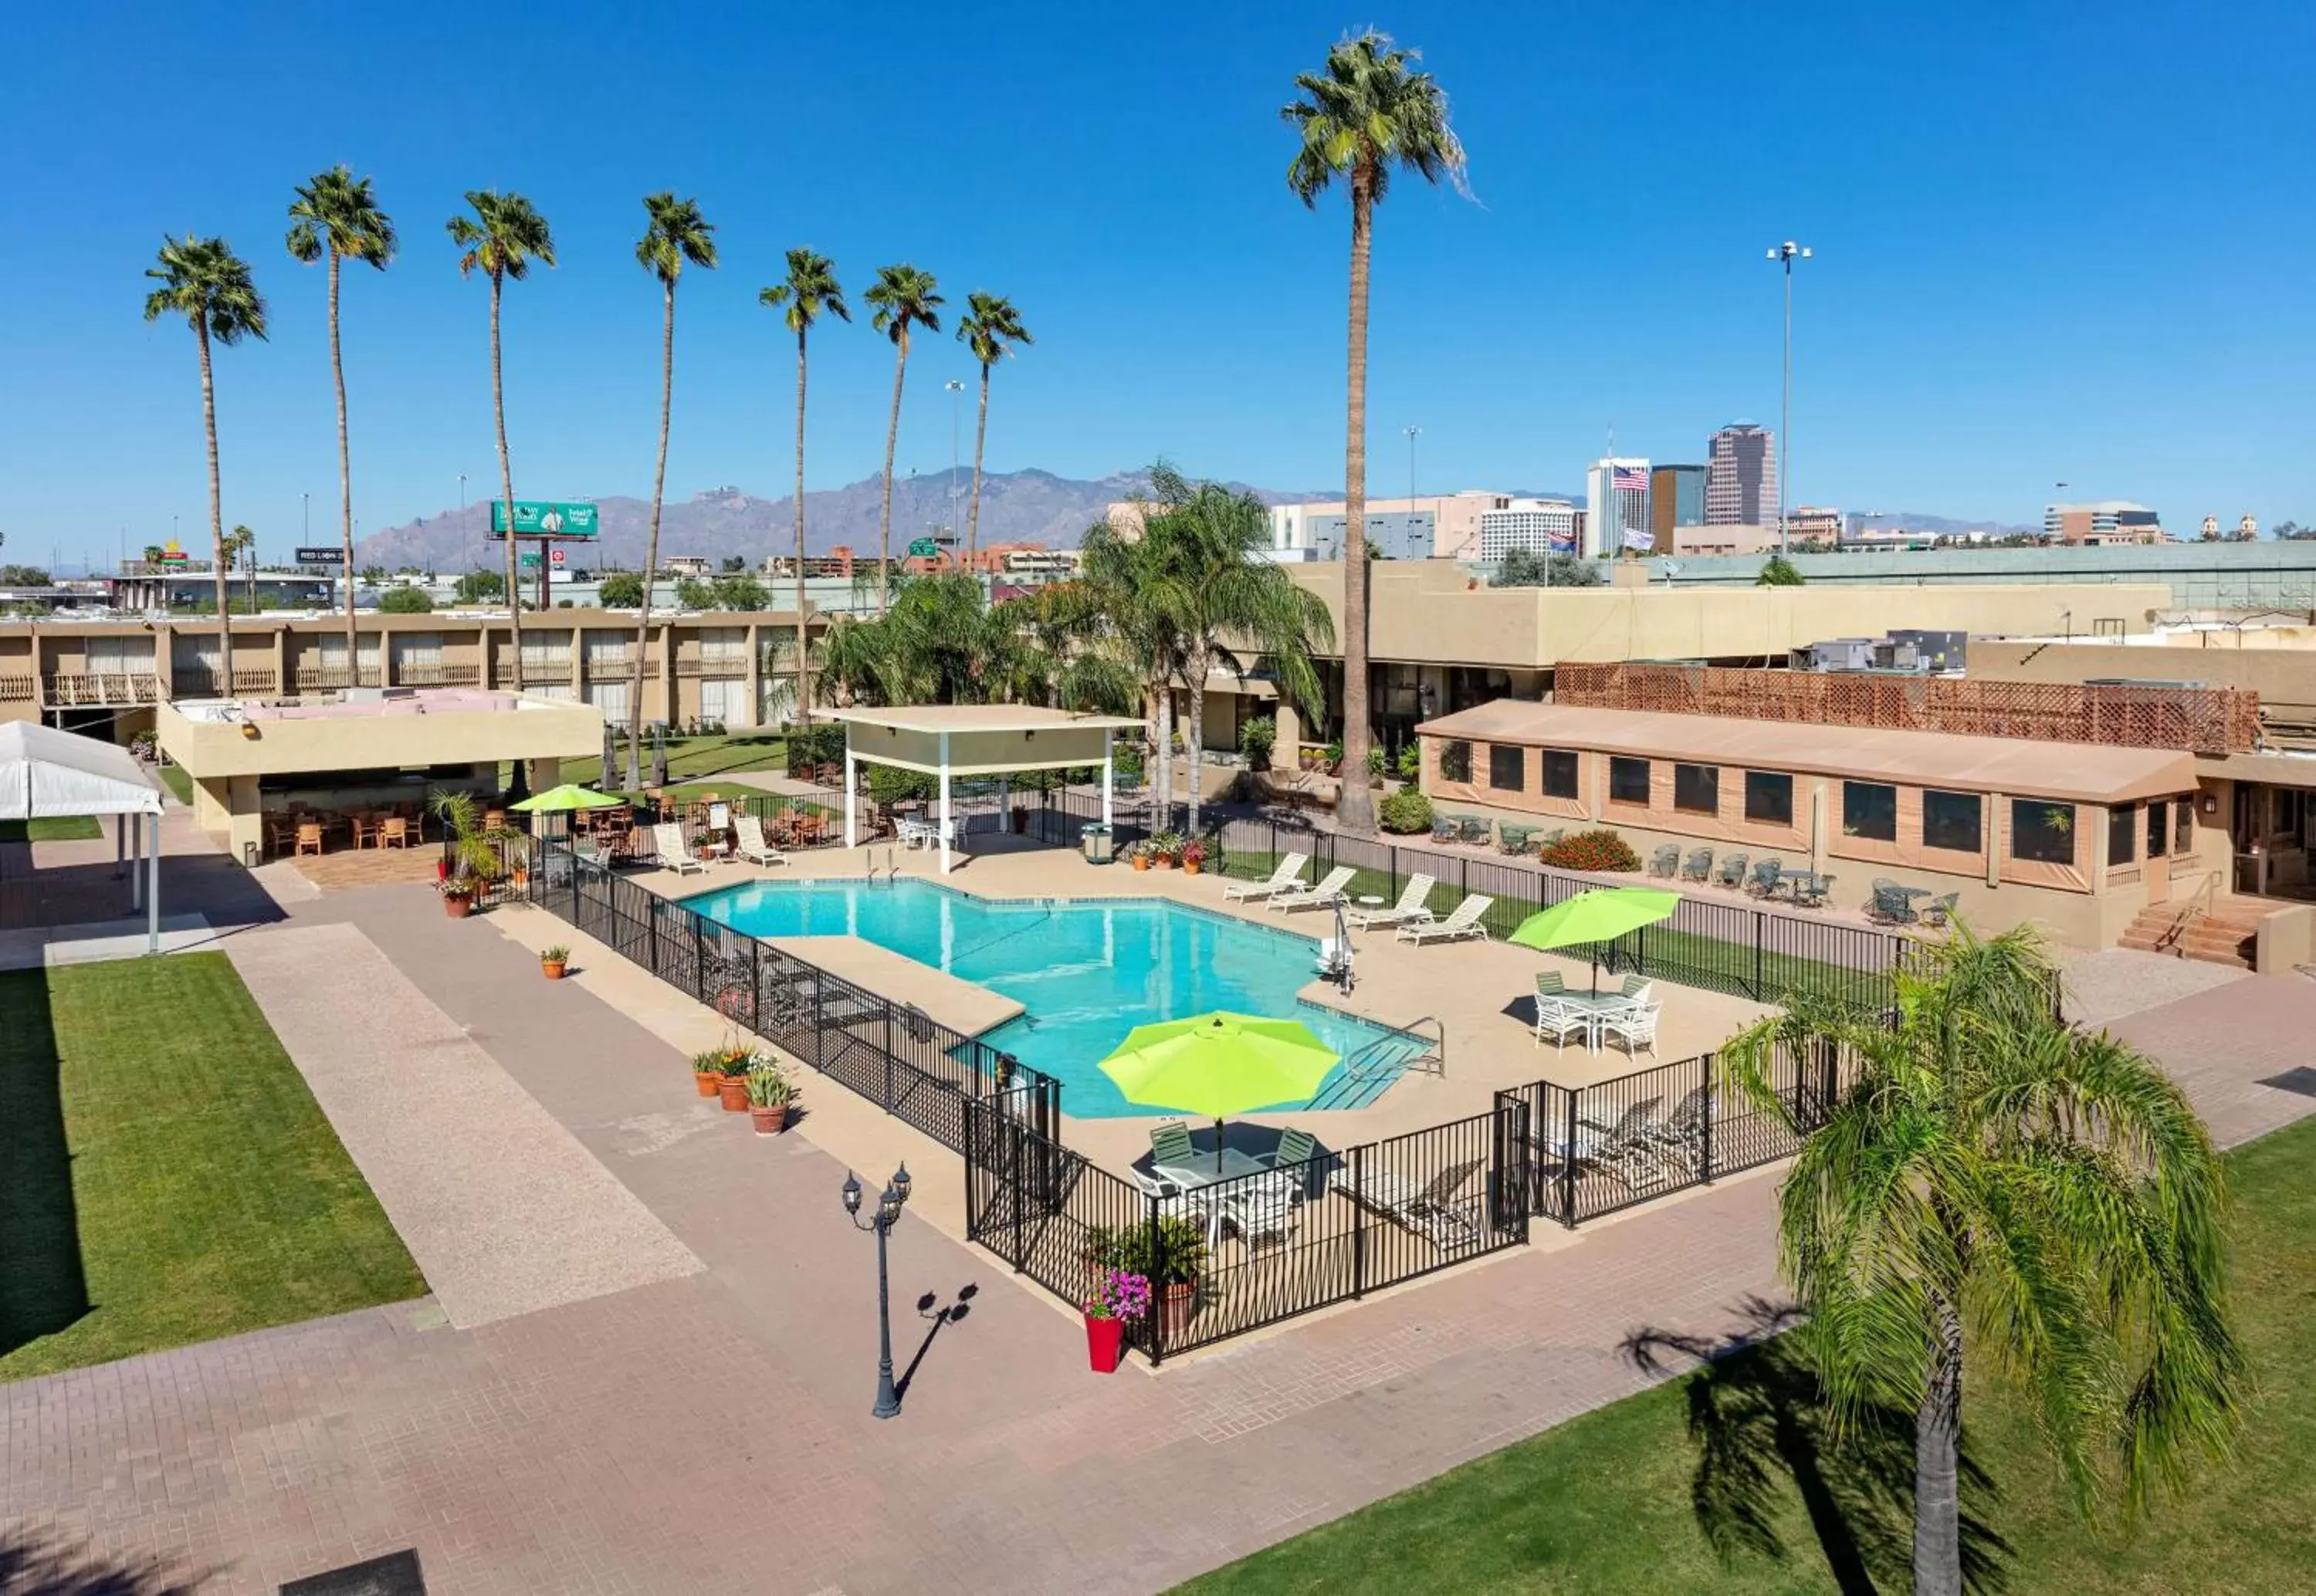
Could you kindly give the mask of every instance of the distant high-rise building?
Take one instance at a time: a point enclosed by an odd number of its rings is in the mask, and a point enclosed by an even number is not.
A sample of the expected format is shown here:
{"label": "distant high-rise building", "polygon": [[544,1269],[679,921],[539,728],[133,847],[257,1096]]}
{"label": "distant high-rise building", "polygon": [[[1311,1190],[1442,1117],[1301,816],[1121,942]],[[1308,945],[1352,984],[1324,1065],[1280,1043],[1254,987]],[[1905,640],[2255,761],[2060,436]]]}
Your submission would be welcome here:
{"label": "distant high-rise building", "polygon": [[1706,525],[1732,524],[1774,525],[1777,519],[1777,489],[1773,432],[1750,422],[1739,421],[1715,432],[1710,439],[1704,519]]}
{"label": "distant high-rise building", "polygon": [[1674,528],[1705,524],[1706,467],[1697,465],[1658,465],[1651,472],[1650,509],[1654,553],[1671,554],[1675,550]]}
{"label": "distant high-rise building", "polygon": [[1842,511],[1837,508],[1795,506],[1787,511],[1787,536],[1791,544],[1818,543],[1832,549],[1845,536],[1846,522]]}
{"label": "distant high-rise building", "polygon": [[1586,512],[1566,500],[1513,499],[1501,508],[1488,510],[1480,517],[1479,557],[1484,561],[1498,561],[1517,548],[1541,554],[1578,552]]}
{"label": "distant high-rise building", "polygon": [[2045,505],[2044,535],[2066,545],[2152,544],[2165,541],[2158,511],[2132,501],[2108,501],[2089,503]]}
{"label": "distant high-rise building", "polygon": [[1650,515],[1650,463],[1646,458],[1603,457],[1588,469],[1585,552],[1594,557],[1613,558],[1627,547],[1626,534],[1635,534],[1641,541],[1635,552],[1653,545]]}

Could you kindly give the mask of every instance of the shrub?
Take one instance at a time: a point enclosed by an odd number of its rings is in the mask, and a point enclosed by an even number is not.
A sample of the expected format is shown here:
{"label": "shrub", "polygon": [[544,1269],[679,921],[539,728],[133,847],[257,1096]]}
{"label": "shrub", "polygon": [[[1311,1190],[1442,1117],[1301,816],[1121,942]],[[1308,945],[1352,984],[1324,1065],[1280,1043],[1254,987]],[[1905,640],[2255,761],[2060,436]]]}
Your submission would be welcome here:
{"label": "shrub", "polygon": [[1412,741],[1403,746],[1397,758],[1396,773],[1401,780],[1412,783],[1421,780],[1421,749],[1419,742]]}
{"label": "shrub", "polygon": [[1378,824],[1385,832],[1407,834],[1428,832],[1432,822],[1432,806],[1427,795],[1418,786],[1407,785],[1394,790],[1384,798],[1378,809]]}
{"label": "shrub", "polygon": [[414,586],[400,586],[388,590],[378,601],[377,609],[383,614],[415,614],[431,613],[433,607],[432,598],[425,590]]}
{"label": "shrub", "polygon": [[1269,716],[1261,716],[1249,721],[1241,728],[1240,748],[1249,765],[1256,770],[1269,769],[1276,741],[1277,732],[1275,719]]}
{"label": "shrub", "polygon": [[1588,872],[1638,872],[1642,863],[1635,850],[1612,829],[1598,829],[1568,835],[1540,852],[1539,862],[1548,866]]}

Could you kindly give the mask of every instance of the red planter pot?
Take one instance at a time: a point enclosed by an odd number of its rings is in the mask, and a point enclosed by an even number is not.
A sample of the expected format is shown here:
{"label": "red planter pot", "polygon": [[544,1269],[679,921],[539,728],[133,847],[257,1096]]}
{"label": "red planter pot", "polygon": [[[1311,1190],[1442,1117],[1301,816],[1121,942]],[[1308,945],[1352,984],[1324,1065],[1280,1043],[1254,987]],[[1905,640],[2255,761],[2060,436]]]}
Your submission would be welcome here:
{"label": "red planter pot", "polygon": [[442,900],[448,918],[468,918],[472,912],[473,902],[470,897],[464,895],[445,895]]}
{"label": "red planter pot", "polygon": [[1095,1318],[1088,1316],[1084,1321],[1087,1334],[1090,1366],[1094,1373],[1112,1373],[1119,1367],[1123,1352],[1125,1321],[1116,1318]]}
{"label": "red planter pot", "polygon": [[751,1107],[747,1094],[747,1083],[745,1076],[726,1076],[719,1077],[718,1092],[722,1107],[726,1113],[747,1113]]}

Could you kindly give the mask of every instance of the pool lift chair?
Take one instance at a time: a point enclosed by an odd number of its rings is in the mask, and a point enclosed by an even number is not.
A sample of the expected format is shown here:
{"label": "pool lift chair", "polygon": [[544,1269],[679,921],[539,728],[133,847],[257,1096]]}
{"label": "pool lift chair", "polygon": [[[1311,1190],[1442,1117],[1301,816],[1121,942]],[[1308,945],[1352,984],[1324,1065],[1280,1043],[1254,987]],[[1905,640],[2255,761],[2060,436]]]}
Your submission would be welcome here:
{"label": "pool lift chair", "polygon": [[1333,935],[1321,940],[1318,961],[1318,971],[1322,979],[1335,982],[1345,995],[1350,995],[1355,984],[1354,959],[1345,899],[1338,894],[1332,905],[1334,919]]}

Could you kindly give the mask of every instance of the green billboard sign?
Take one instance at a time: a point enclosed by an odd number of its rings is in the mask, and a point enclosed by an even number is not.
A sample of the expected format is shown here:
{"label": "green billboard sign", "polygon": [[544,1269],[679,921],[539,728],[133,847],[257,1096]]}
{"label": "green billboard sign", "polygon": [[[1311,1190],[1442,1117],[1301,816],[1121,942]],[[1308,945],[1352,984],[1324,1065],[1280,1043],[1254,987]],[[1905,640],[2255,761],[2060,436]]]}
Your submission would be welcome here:
{"label": "green billboard sign", "polygon": [[907,547],[907,554],[913,558],[934,559],[939,557],[940,552],[937,542],[931,538],[920,538],[912,541]]}
{"label": "green billboard sign", "polygon": [[[599,533],[598,507],[591,502],[517,501],[513,502],[513,534],[524,537],[592,538]],[[507,534],[505,501],[491,501],[491,536],[503,538]]]}

